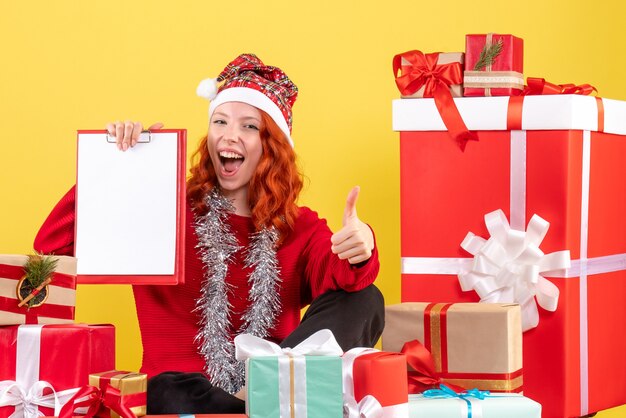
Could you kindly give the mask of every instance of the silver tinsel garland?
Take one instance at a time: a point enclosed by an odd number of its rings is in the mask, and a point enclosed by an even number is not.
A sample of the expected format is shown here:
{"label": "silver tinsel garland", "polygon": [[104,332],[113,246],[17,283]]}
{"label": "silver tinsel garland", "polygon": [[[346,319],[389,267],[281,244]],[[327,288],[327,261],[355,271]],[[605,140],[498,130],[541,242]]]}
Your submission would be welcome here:
{"label": "silver tinsel garland", "polygon": [[[234,358],[234,345],[230,337],[232,330],[230,316],[231,306],[227,298],[234,290],[226,282],[228,266],[233,260],[233,255],[241,249],[227,221],[229,213],[235,211],[230,201],[221,195],[217,187],[204,198],[208,208],[207,214],[196,219],[195,227],[201,259],[205,266],[205,281],[203,285],[201,297],[196,301],[196,309],[201,315],[200,328],[196,337],[200,351],[206,362],[206,371],[213,384],[231,393],[237,393],[244,384],[244,364]],[[248,297],[248,308],[242,317],[243,323],[237,334],[249,333],[259,337],[266,337],[273,326],[281,308],[278,293],[280,278],[275,245],[279,235],[273,227],[254,233],[251,237],[250,247],[246,249],[245,267],[253,269],[248,279],[251,287]]]}

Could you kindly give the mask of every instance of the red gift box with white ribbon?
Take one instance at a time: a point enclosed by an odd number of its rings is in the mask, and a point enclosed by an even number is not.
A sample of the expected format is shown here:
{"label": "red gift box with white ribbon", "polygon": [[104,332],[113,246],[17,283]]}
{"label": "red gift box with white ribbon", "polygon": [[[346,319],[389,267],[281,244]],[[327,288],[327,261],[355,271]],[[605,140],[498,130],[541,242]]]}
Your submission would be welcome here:
{"label": "red gift box with white ribbon", "polygon": [[0,327],[0,400],[0,418],[36,418],[41,415],[58,416],[61,408],[76,392],[79,388],[89,383],[89,374],[113,369],[115,361],[115,328],[111,325],[96,325],[75,324],[71,325],[25,325]]}
{"label": "red gift box with white ribbon", "polygon": [[[479,141],[470,143],[463,153],[451,139],[432,99],[406,99],[393,101],[393,129],[400,132],[402,302],[471,302],[482,301],[525,304],[532,311],[524,335],[524,394],[544,405],[544,417],[578,416],[626,403],[626,392],[622,389],[626,364],[626,338],[612,326],[626,321],[626,306],[621,299],[626,287],[626,202],[620,185],[626,180],[626,102],[579,95],[564,94],[508,97],[454,98],[455,103],[468,129],[476,133]],[[570,252],[571,266],[563,269],[565,259],[563,251]]]}

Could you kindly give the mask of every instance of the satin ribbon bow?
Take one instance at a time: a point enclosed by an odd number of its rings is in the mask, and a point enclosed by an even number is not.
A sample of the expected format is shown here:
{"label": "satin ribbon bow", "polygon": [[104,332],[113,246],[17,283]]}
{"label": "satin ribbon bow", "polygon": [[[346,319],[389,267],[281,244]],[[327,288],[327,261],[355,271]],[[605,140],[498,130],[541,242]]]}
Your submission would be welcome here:
{"label": "satin ribbon bow", "polygon": [[[449,89],[453,85],[462,83],[462,68],[459,62],[437,65],[439,53],[425,54],[418,50],[414,50],[393,56],[393,68],[396,84],[402,95],[411,95],[424,86],[424,97],[433,97],[437,108],[450,134],[459,144],[460,148],[464,150],[468,140],[478,140],[476,134],[468,130],[455,104]],[[408,65],[402,65],[402,59],[408,62]]]}
{"label": "satin ribbon bow", "polygon": [[[428,389],[443,384],[443,379],[436,371],[433,356],[423,344],[417,340],[413,340],[404,344],[400,352],[406,356],[407,362],[413,370],[408,372],[408,389],[411,394],[421,393]],[[451,387],[458,391],[462,391],[466,389],[455,385],[448,384]]]}
{"label": "satin ribbon bow", "polygon": [[555,84],[547,81],[543,78],[527,77],[527,85],[522,92],[522,95],[542,95],[565,94],[570,94],[589,95],[595,91],[597,94],[597,89],[593,86],[589,84],[583,84],[579,85],[571,84]]}
{"label": "satin ribbon bow", "polygon": [[546,234],[550,224],[537,215],[533,215],[525,232],[511,229],[502,209],[485,215],[485,222],[491,238],[486,240],[469,232],[460,246],[474,256],[471,270],[458,275],[462,291],[475,290],[483,302],[492,303],[517,303],[521,304],[523,332],[536,327],[539,321],[537,302],[543,309],[554,312],[558,306],[559,290],[553,283],[543,277],[540,273],[568,268],[571,264],[569,250],[545,254],[540,250],[539,246]]}
{"label": "satin ribbon bow", "polygon": [[476,388],[464,391],[459,393],[453,390],[445,384],[441,384],[439,389],[430,389],[424,392],[422,395],[427,398],[456,398],[473,397],[480,400],[484,399],[490,395],[490,391],[481,391]]}
{"label": "satin ribbon bow", "polygon": [[343,418],[383,418],[383,409],[381,405],[375,397],[371,395],[367,395],[357,403],[354,397],[344,397]]}
{"label": "satin ribbon bow", "polygon": [[344,353],[336,341],[331,331],[326,328],[315,333],[293,348],[282,348],[277,344],[249,334],[243,334],[236,336],[234,340],[235,346],[235,355],[236,359],[242,361],[252,357],[275,356],[287,355],[290,356],[302,356],[306,355],[319,356],[340,356]]}
{"label": "satin ribbon bow", "polygon": [[104,390],[94,386],[85,386],[79,389],[77,393],[62,407],[58,418],[71,418],[76,408],[88,407],[85,418],[93,417],[103,406],[113,411],[123,418],[137,418],[131,410],[125,403],[124,397],[119,390],[108,384]]}
{"label": "satin ribbon bow", "polygon": [[456,398],[466,402],[467,408],[467,418],[477,418],[482,417],[482,408],[475,408],[473,404],[469,398],[474,398],[482,400],[490,395],[490,391],[481,391],[477,389],[473,389],[460,393],[456,392],[444,384],[441,384],[439,389],[432,389],[425,391],[422,395],[426,398]]}
{"label": "satin ribbon bow", "polygon": [[[72,389],[56,392],[51,384],[45,381],[38,381],[32,385],[27,389],[23,387],[15,381],[8,380],[0,382],[0,407],[5,406],[15,406],[15,411],[8,418],[35,418],[44,415],[38,410],[38,406],[50,408],[54,409],[54,414],[57,416],[63,403],[73,396],[77,389]],[[51,393],[43,395],[44,389],[51,389]]]}

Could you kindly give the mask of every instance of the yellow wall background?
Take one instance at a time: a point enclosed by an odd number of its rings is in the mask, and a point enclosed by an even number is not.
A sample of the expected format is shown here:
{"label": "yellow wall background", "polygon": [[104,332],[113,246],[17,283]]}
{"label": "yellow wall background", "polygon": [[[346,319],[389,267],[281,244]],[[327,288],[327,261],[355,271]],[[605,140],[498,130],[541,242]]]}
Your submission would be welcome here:
{"label": "yellow wall background", "polygon": [[[379,283],[389,303],[399,303],[399,173],[398,134],[391,131],[391,99],[398,97],[391,70],[392,55],[412,49],[426,51],[463,51],[465,33],[513,33],[525,40],[525,76],[541,76],[556,82],[593,83],[604,97],[626,100],[626,84],[623,80],[626,63],[625,3],[619,0],[593,2],[581,0],[506,2],[449,0],[441,2],[398,0],[393,2],[318,0],[314,2],[241,0],[237,2],[197,1],[53,1],[3,1],[0,10],[0,253],[30,253],[35,232],[58,199],[75,181],[75,130],[103,128],[106,122],[121,119],[165,122],[167,127],[188,129],[189,149],[193,150],[207,126],[207,102],[194,95],[198,80],[215,76],[240,52],[254,52],[269,64],[281,66],[300,88],[300,96],[294,108],[294,138],[302,169],[309,180],[300,202],[315,208],[336,229],[340,227],[345,197],[355,183],[363,187],[357,207],[361,218],[375,227],[382,263]],[[135,370],[140,366],[141,347],[130,286],[79,286],[76,320],[93,323],[111,322],[117,326],[118,368]],[[598,414],[603,418],[626,416],[626,406]]]}

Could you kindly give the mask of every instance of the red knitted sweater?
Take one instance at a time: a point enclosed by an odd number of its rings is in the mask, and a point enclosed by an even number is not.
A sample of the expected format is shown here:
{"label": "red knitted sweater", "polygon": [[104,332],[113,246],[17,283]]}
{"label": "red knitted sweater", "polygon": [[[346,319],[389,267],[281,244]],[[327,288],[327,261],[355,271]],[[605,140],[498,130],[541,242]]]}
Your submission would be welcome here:
{"label": "red knitted sweater", "polygon": [[[143,346],[143,361],[141,371],[151,376],[166,371],[201,372],[204,368],[204,360],[198,353],[194,338],[198,330],[199,314],[193,311],[204,280],[204,267],[198,256],[197,238],[193,224],[194,217],[188,204],[187,209],[185,283],[177,286],[133,286],[134,293]],[[332,234],[325,220],[318,217],[317,213],[305,207],[301,207],[294,230],[277,251],[281,281],[280,296],[282,308],[270,338],[278,343],[297,327],[300,321],[300,309],[310,303],[312,299],[328,290],[339,289],[354,291],[362,289],[374,282],[379,269],[379,261],[376,247],[369,260],[358,267],[352,266],[345,260],[341,260],[331,252],[330,238]],[[58,203],[45,221],[37,235],[34,245],[35,250],[48,254],[73,255],[74,250],[75,191],[73,187]],[[230,298],[232,328],[237,331],[241,324],[241,314],[247,310],[249,286],[247,278],[250,271],[243,268],[244,262],[242,250],[235,257],[233,264],[229,266],[227,280],[234,290]],[[228,220],[240,246],[244,248],[250,243],[249,234],[255,231],[251,218],[231,214]]]}

